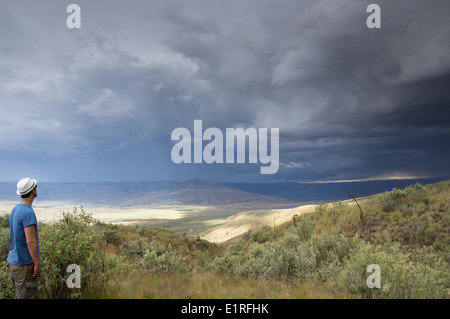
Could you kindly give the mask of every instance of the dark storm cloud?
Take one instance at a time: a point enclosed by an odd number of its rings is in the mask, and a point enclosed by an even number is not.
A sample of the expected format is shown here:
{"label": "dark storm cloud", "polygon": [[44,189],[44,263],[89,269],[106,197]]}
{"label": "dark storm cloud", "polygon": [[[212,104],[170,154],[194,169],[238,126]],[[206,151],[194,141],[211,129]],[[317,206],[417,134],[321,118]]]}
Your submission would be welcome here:
{"label": "dark storm cloud", "polygon": [[[153,172],[169,170],[182,178],[199,177],[220,180],[324,180],[365,178],[390,175],[448,175],[449,143],[450,28],[448,21],[449,2],[444,0],[376,1],[382,8],[382,29],[371,30],[366,27],[366,6],[374,1],[342,0],[175,1],[168,1],[77,1],[82,9],[82,29],[70,30],[65,27],[67,2],[41,1],[37,7],[34,2],[5,1],[0,12],[0,124],[0,151],[10,154],[28,149],[44,163],[49,155],[56,170],[59,157],[80,156],[80,163],[96,165],[109,155],[122,160],[111,166],[111,172],[125,162],[133,162],[133,168],[126,169],[131,179],[139,178],[139,171],[145,171],[143,179],[153,179]],[[202,119],[205,127],[280,127],[280,170],[275,176],[259,176],[259,165],[176,166],[170,163],[170,131],[180,126],[192,129],[194,119]],[[61,176],[70,179],[66,166],[61,164]],[[135,162],[135,158],[150,158],[150,162]],[[98,178],[105,179],[109,171]]]}

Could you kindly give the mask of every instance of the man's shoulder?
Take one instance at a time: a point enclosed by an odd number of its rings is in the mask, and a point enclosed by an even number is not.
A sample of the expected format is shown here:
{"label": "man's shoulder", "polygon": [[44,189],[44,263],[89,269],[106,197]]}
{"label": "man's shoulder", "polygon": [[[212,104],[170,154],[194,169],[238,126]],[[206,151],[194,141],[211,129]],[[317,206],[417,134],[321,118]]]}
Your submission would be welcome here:
{"label": "man's shoulder", "polygon": [[34,212],[33,208],[26,204],[18,203],[20,204],[17,204],[14,208],[15,210],[20,211],[29,211]]}
{"label": "man's shoulder", "polygon": [[13,213],[14,213],[18,215],[27,215],[31,214],[34,215],[34,210],[29,206],[25,204],[17,204],[13,209]]}

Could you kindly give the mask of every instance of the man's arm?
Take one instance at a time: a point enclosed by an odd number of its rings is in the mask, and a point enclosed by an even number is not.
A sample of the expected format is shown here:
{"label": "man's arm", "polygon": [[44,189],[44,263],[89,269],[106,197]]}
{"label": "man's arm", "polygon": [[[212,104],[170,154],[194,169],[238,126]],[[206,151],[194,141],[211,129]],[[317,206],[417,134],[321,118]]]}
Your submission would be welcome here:
{"label": "man's arm", "polygon": [[33,224],[24,228],[26,240],[29,251],[34,263],[34,271],[33,278],[36,278],[40,276],[41,270],[40,259],[39,257],[38,244],[35,237],[35,225]]}

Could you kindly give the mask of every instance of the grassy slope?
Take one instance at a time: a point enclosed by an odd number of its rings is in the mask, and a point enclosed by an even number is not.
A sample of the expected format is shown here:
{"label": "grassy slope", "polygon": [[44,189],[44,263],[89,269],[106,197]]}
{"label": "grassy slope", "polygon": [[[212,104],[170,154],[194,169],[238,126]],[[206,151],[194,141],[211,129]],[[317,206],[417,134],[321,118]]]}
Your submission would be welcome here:
{"label": "grassy slope", "polygon": [[[443,258],[450,262],[449,250],[450,200],[450,181],[424,186],[417,185],[403,190],[397,190],[357,199],[360,209],[353,200],[319,205],[314,213],[301,216],[296,221],[297,226],[302,220],[310,220],[314,225],[312,236],[339,234],[349,238],[359,238],[375,246],[393,242],[398,243],[405,249],[416,249],[422,247],[433,247],[442,253]],[[127,277],[110,297],[131,298],[300,298],[336,298],[359,297],[358,293],[349,295],[348,291],[338,289],[327,282],[314,284],[281,278],[268,279],[248,277],[229,277],[216,271],[202,271],[192,274],[176,274],[134,273]],[[217,257],[223,256],[230,241],[224,245],[209,243],[198,238],[194,239],[164,230],[135,228],[155,239],[169,242],[193,265],[206,265]],[[265,244],[281,242],[294,230],[293,219],[283,224],[271,229]],[[125,242],[136,235],[135,231],[125,227],[119,227],[115,229]],[[247,241],[246,249],[256,245],[249,236],[239,238]]]}
{"label": "grassy slope", "polygon": [[195,269],[194,272],[181,273],[168,271],[161,273],[132,266],[127,270],[127,274],[111,285],[111,287],[106,295],[90,289],[83,294],[84,298],[146,298],[181,299],[202,298],[225,299],[233,298],[246,299],[251,298],[263,299],[272,298],[293,299],[352,297],[344,292],[337,292],[325,284],[321,285],[307,284],[302,285],[286,280],[257,278],[246,278],[223,275],[209,268],[214,259],[223,255],[225,247],[199,238],[193,238],[164,229],[139,226],[128,226],[99,223],[95,226],[104,234],[107,243],[105,251],[111,255],[126,256],[128,261],[138,263],[142,257],[148,244],[158,242],[183,257],[191,269]]}
{"label": "grassy slope", "polygon": [[357,199],[360,209],[353,200],[329,204],[321,204],[317,208],[315,213],[304,217],[313,221],[315,225],[314,234],[342,234],[348,238],[357,236],[373,244],[383,244],[387,242],[397,242],[405,247],[416,248],[423,246],[431,246],[439,248],[450,243],[450,180],[425,186],[418,185],[400,190],[395,190],[363,198]]}

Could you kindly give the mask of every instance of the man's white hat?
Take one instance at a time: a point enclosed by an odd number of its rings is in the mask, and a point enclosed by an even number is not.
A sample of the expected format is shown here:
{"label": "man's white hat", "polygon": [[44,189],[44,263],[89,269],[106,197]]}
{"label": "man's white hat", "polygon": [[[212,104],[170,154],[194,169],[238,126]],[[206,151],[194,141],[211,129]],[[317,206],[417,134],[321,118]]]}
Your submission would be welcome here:
{"label": "man's white hat", "polygon": [[28,178],[28,177],[20,180],[17,184],[17,189],[16,194],[19,195],[24,195],[28,193],[32,190],[37,186],[37,181],[34,179]]}

